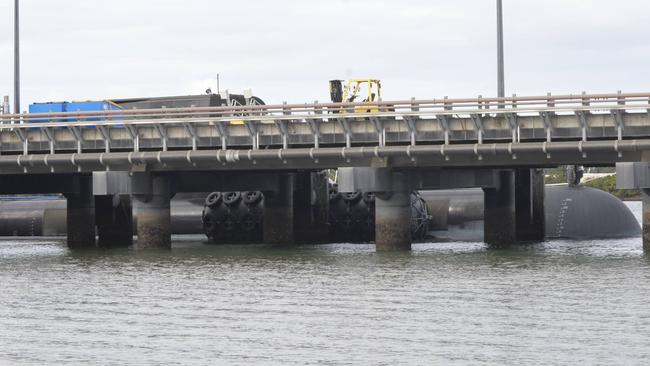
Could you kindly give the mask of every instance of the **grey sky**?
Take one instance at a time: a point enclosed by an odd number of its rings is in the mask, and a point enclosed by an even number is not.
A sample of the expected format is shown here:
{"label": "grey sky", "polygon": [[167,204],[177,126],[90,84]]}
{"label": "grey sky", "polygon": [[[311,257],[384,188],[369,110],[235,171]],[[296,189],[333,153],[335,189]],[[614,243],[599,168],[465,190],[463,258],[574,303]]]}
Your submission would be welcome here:
{"label": "grey sky", "polygon": [[[496,94],[495,35],[495,0],[489,0],[304,0],[300,1],[278,0],[217,1],[213,0],[114,0],[110,2],[95,0],[22,0],[23,38],[23,108],[31,101],[69,100],[201,93],[212,83],[217,72],[222,75],[222,87],[237,92],[248,87],[268,102],[328,100],[327,79],[372,77],[384,80],[384,99],[417,97],[430,98],[448,95],[454,97]],[[650,24],[647,20],[650,4],[647,0],[591,1],[566,0],[505,0],[506,64],[506,93],[532,94],[581,92],[650,91]],[[0,81],[0,94],[10,94],[12,87],[12,0],[4,0],[0,5]]]}

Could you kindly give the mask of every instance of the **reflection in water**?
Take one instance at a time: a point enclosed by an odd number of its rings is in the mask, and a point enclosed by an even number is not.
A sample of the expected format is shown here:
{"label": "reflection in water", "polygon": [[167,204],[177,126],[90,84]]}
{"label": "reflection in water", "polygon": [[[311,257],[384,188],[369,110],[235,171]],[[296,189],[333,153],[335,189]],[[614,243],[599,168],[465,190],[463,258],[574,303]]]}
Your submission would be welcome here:
{"label": "reflection in water", "polygon": [[26,363],[41,364],[166,364],[174,361],[191,364],[227,364],[302,365],[306,363],[343,364],[531,364],[641,364],[650,357],[650,261],[642,253],[640,239],[579,242],[557,241],[500,251],[489,250],[481,243],[416,244],[412,253],[376,254],[372,245],[331,245],[281,249],[258,246],[208,246],[195,236],[177,239],[172,251],[138,253],[127,249],[72,253],[59,241],[0,241],[0,364]]}

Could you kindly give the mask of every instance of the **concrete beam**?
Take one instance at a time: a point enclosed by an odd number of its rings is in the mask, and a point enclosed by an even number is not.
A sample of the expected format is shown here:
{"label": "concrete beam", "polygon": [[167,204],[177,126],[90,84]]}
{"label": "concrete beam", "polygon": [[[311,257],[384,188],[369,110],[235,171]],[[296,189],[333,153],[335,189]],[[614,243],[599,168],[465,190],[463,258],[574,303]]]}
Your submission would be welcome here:
{"label": "concrete beam", "polygon": [[[405,179],[411,190],[430,190],[476,188],[496,188],[499,180],[498,171],[493,169],[482,169],[468,168],[466,169],[409,169],[403,170],[406,175]],[[339,192],[354,192],[358,191],[371,192],[392,192],[392,169],[388,168],[339,168],[338,176],[339,180]]]}

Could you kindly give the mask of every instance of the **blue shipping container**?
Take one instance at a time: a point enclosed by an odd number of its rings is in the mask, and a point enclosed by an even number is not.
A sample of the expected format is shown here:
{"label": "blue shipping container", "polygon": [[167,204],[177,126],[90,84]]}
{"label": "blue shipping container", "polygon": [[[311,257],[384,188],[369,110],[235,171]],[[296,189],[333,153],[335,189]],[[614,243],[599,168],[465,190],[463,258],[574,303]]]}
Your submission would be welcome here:
{"label": "blue shipping container", "polygon": [[[121,109],[117,104],[105,101],[97,102],[88,101],[90,102],[74,102],[66,103],[65,110],[66,108],[66,112],[89,112],[112,111],[117,111]],[[94,118],[84,118],[83,121],[86,122],[92,122],[103,121],[107,118],[96,117]],[[118,121],[122,119],[120,116],[115,116],[109,119],[112,121]],[[74,119],[74,122],[80,121],[78,119]]]}
{"label": "blue shipping container", "polygon": [[[36,103],[29,105],[29,114],[40,113],[61,113],[66,111],[66,102],[51,102],[49,103]],[[53,122],[52,120],[36,119],[38,120],[29,120],[30,123],[34,123]]]}
{"label": "blue shipping container", "polygon": [[[84,102],[72,102],[50,103],[35,103],[30,105],[29,109],[30,113],[47,113],[70,112],[90,112],[116,110],[121,110],[122,108],[117,104],[107,101],[86,101]],[[81,119],[74,117],[69,117],[67,118],[48,121],[43,120],[33,121],[31,122],[79,122]],[[95,122],[105,120],[108,120],[104,117],[92,117],[83,119],[84,122]],[[122,117],[118,115],[116,116],[112,116],[109,120],[114,121],[118,121],[122,119]]]}

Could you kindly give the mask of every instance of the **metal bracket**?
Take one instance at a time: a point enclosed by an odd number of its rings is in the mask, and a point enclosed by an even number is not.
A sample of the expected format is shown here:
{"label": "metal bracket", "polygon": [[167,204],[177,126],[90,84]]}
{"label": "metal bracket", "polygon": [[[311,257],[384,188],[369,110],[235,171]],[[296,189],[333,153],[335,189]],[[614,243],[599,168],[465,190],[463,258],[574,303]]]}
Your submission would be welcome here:
{"label": "metal bracket", "polygon": [[351,139],[352,133],[349,122],[347,118],[338,118],[337,120],[344,131],[346,138],[346,147],[349,148],[351,147]]}
{"label": "metal bracket", "polygon": [[163,151],[168,151],[168,136],[166,128],[162,125],[158,124],[154,125],[161,139],[161,142]]}
{"label": "metal bracket", "polygon": [[546,130],[547,136],[547,142],[549,142],[550,143],[552,139],[551,134],[554,128],[552,122],[551,118],[553,114],[551,113],[553,112],[539,112],[543,124]]}
{"label": "metal bracket", "polygon": [[289,133],[288,129],[288,125],[287,121],[281,120],[276,120],[274,121],[280,132],[282,139],[283,149],[288,149],[288,137]]}
{"label": "metal bracket", "polygon": [[449,119],[447,115],[437,115],[436,118],[439,122],[442,130],[443,130],[444,134],[445,145],[449,145],[450,143],[450,136]]}
{"label": "metal bracket", "polygon": [[55,152],[55,141],[54,134],[50,128],[42,127],[41,130],[45,135],[48,140],[50,149],[50,154],[54,154]]}
{"label": "metal bracket", "polygon": [[227,145],[228,133],[227,129],[224,125],[224,123],[216,123],[215,125],[218,131],[219,131],[219,135],[221,139],[222,150],[227,150]]}
{"label": "metal bracket", "polygon": [[410,136],[410,140],[411,146],[416,146],[417,138],[417,122],[416,122],[419,117],[404,116],[403,118],[409,131]]}
{"label": "metal bracket", "polygon": [[193,125],[189,123],[184,124],[184,126],[190,137],[191,135],[192,141],[192,150],[195,151],[197,150],[197,145],[198,137],[195,129]]}
{"label": "metal bracket", "polygon": [[14,129],[15,133],[22,143],[23,147],[23,155],[28,155],[28,139],[26,135],[26,132],[22,129]]}
{"label": "metal bracket", "polygon": [[252,149],[254,150],[258,150],[259,148],[259,134],[257,126],[255,122],[247,120],[246,122],[245,120],[245,125],[251,137],[252,143]]}
{"label": "metal bracket", "polygon": [[105,151],[106,153],[110,153],[110,139],[111,141],[110,133],[110,129],[105,126],[102,125],[98,125],[97,128],[100,133],[105,144]]}
{"label": "metal bracket", "polygon": [[520,142],[520,136],[518,116],[516,113],[506,113],[505,116],[508,123],[512,131],[512,143],[516,143]]}
{"label": "metal bracket", "polygon": [[578,118],[582,132],[582,141],[587,141],[587,133],[589,126],[588,127],[587,116],[587,112],[583,111],[575,111],[576,115]]}
{"label": "metal bracket", "polygon": [[614,123],[617,129],[618,139],[619,141],[623,139],[623,132],[625,128],[625,124],[624,111],[620,110],[611,110],[610,113],[613,117]]}
{"label": "metal bracket", "polygon": [[385,131],[383,122],[378,118],[376,117],[370,117],[369,119],[373,125],[377,134],[378,134],[378,143],[380,147],[384,147],[386,143],[385,138]]}
{"label": "metal bracket", "polygon": [[133,148],[134,152],[139,152],[139,134],[137,128],[132,125],[126,125],[128,131],[130,135],[133,140]]}
{"label": "metal bracket", "polygon": [[483,136],[484,132],[483,121],[482,116],[478,114],[473,114],[469,116],[471,117],[471,118],[474,123],[478,136],[478,143],[481,144],[483,143]]}
{"label": "metal bracket", "polygon": [[83,137],[79,128],[75,126],[69,126],[68,128],[71,132],[77,143],[77,151],[80,155],[82,152],[82,147]]}

